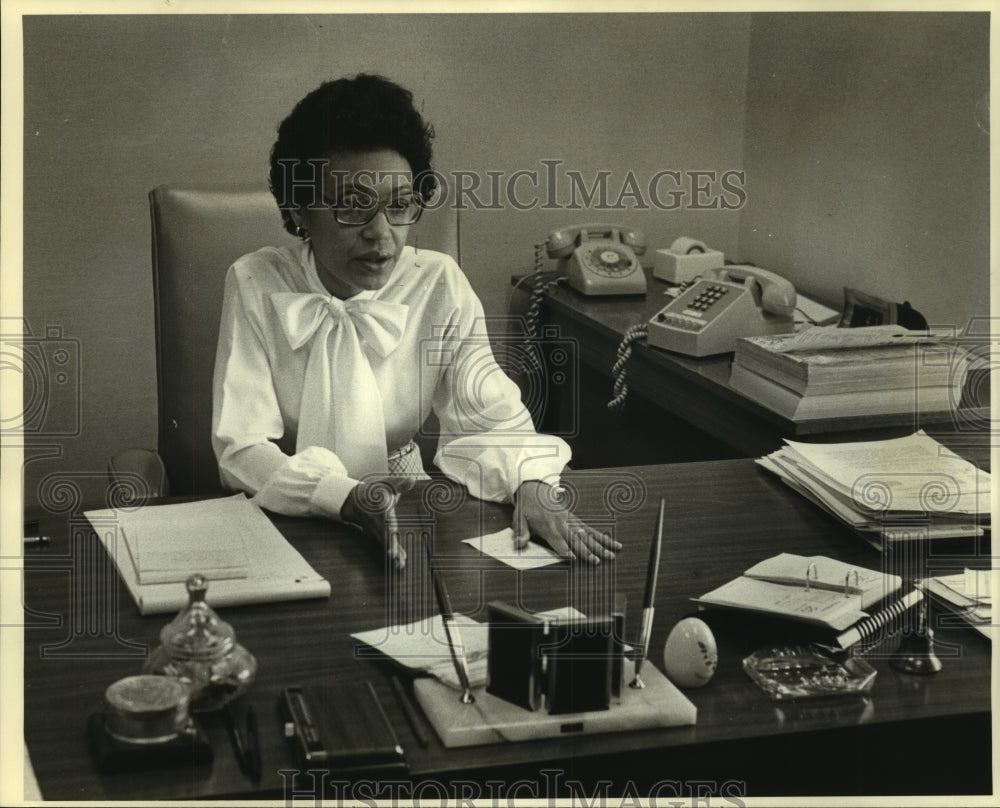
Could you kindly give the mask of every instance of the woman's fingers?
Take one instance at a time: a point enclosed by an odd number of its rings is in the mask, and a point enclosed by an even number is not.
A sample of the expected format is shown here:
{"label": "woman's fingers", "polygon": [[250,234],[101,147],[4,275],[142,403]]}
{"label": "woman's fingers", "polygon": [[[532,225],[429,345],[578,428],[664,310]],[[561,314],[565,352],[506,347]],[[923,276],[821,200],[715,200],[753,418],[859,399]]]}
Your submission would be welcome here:
{"label": "woman's fingers", "polygon": [[[621,544],[611,538],[609,534],[593,529],[576,517],[572,516],[553,528],[552,532],[567,546],[576,557],[593,564],[600,563],[601,560],[611,560],[615,558],[615,551],[621,548]],[[549,544],[554,542],[549,538]]]}
{"label": "woman's fingers", "polygon": [[393,564],[395,570],[400,571],[405,567],[407,556],[405,549],[400,542],[398,530],[388,531],[387,556]]}
{"label": "woman's fingers", "polygon": [[599,564],[603,555],[601,545],[591,536],[588,528],[584,525],[577,525],[569,524],[567,527],[569,535],[569,544],[579,558],[592,564]]}
{"label": "woman's fingers", "polygon": [[406,561],[406,552],[399,539],[399,531],[395,508],[401,495],[400,493],[393,493],[390,499],[390,504],[383,514],[383,534],[385,541],[387,556],[393,563],[397,571],[404,568]]}
{"label": "woman's fingers", "polygon": [[350,493],[341,514],[345,519],[361,528],[364,533],[378,540],[395,570],[403,570],[406,562],[406,552],[400,540],[395,508],[402,494],[386,478],[361,482]]}
{"label": "woman's fingers", "polygon": [[515,551],[522,549],[527,545],[530,539],[530,528],[525,510],[519,502],[515,504],[513,524],[512,525],[514,535],[513,542]]}

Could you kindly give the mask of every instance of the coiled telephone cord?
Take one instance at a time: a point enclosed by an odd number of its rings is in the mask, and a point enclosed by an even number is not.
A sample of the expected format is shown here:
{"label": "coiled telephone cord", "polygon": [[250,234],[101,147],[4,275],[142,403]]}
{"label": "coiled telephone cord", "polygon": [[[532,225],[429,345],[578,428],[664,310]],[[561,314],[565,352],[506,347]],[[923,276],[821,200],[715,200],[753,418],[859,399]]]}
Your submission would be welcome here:
{"label": "coiled telephone cord", "polygon": [[648,332],[648,326],[645,322],[630,327],[625,333],[617,349],[617,357],[612,369],[614,380],[613,390],[614,396],[612,400],[607,403],[607,409],[617,412],[623,410],[628,391],[628,386],[626,382],[626,365],[632,353],[632,344],[640,340],[645,340]]}

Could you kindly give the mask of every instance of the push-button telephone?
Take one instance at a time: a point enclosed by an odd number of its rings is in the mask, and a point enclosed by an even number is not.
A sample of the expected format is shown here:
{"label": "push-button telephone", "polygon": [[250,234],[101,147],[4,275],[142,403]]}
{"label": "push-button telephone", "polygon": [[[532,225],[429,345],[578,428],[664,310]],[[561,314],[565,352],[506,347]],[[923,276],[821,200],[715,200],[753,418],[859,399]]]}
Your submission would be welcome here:
{"label": "push-button telephone", "polygon": [[734,351],[737,338],[793,332],[796,293],[791,283],[769,271],[747,265],[732,265],[707,272],[652,317],[648,324],[647,343],[652,346],[697,357]]}

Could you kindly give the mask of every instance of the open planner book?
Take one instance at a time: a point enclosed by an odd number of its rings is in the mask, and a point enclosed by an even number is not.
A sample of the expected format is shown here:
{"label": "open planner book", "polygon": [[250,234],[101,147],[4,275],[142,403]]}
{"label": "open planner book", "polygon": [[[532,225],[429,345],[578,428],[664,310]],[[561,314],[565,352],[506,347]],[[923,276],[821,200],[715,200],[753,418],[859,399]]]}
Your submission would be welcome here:
{"label": "open planner book", "polygon": [[[892,601],[903,585],[899,577],[851,565],[823,556],[805,556],[783,553],[754,565],[741,576],[693,600],[700,605],[734,608],[799,621],[837,632],[835,644],[845,648],[866,637],[867,633],[888,620],[891,614],[897,615],[920,600],[920,592],[912,592]],[[889,604],[876,614],[870,613],[870,606]]]}

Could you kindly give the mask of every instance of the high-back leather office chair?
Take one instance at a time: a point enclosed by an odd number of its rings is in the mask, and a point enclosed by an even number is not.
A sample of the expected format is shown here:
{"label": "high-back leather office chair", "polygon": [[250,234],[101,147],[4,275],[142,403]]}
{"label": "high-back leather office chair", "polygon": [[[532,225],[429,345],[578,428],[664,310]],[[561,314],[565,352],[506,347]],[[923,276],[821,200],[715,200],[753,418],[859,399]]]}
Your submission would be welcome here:
{"label": "high-back leather office chair", "polygon": [[[197,188],[163,185],[150,192],[159,417],[158,446],[172,495],[216,493],[222,491],[211,441],[212,381],[226,270],[237,258],[262,246],[288,244],[293,238],[282,227],[281,217],[272,196],[265,190]],[[425,211],[420,221],[410,229],[409,244],[448,253],[459,261],[458,211],[444,207]]]}

